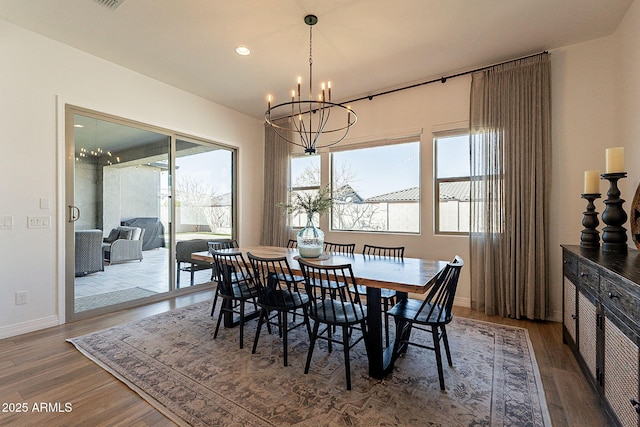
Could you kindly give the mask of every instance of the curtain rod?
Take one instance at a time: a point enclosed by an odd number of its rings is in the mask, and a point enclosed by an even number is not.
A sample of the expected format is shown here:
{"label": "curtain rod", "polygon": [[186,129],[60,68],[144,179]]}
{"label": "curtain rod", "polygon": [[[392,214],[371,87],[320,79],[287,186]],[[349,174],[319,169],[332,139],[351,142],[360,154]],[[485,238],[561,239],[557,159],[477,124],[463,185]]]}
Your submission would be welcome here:
{"label": "curtain rod", "polygon": [[449,79],[466,75],[481,71],[483,71],[493,67],[529,58],[548,53],[548,51],[543,51],[538,53],[529,55],[478,68],[434,79],[413,84],[406,86],[385,91],[364,96],[339,103],[342,105],[367,99],[371,100],[375,97],[389,94],[437,82],[445,83]]}

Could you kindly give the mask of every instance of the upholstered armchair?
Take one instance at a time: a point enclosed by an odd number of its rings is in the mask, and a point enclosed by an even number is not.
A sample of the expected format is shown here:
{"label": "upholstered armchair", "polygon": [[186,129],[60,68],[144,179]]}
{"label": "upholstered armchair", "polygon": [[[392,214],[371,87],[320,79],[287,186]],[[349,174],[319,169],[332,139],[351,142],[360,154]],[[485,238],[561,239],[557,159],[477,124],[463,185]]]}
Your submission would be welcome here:
{"label": "upholstered armchair", "polygon": [[108,238],[104,239],[103,247],[104,253],[104,258],[110,265],[135,260],[142,261],[143,257],[142,252],[142,247],[145,230],[138,227],[131,227],[121,226],[112,230]]}
{"label": "upholstered armchair", "polygon": [[91,230],[79,230],[75,231],[75,276],[80,276],[99,271],[103,271],[102,240],[103,235],[102,230],[96,229]]}

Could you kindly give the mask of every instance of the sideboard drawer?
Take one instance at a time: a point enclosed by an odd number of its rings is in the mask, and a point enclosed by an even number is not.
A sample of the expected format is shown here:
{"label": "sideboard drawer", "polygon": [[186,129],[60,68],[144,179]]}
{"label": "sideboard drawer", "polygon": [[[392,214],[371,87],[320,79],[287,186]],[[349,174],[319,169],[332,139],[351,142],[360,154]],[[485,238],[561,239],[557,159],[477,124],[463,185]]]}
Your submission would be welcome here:
{"label": "sideboard drawer", "polygon": [[570,252],[565,249],[563,253],[563,275],[573,282],[574,284],[578,284],[578,256]]}
{"label": "sideboard drawer", "polygon": [[606,307],[617,313],[626,317],[636,324],[640,318],[640,294],[638,291],[638,285],[633,284],[623,280],[616,279],[606,276],[601,277],[601,301]]}
{"label": "sideboard drawer", "polygon": [[590,289],[597,295],[599,294],[599,289],[600,277],[599,270],[597,267],[587,263],[588,262],[579,261],[578,266],[578,276],[579,284]]}

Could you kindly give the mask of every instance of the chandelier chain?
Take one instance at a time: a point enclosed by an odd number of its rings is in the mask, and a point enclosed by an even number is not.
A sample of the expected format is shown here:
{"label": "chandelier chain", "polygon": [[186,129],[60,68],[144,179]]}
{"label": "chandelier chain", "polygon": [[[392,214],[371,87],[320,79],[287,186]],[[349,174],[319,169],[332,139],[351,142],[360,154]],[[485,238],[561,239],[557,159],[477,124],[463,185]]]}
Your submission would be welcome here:
{"label": "chandelier chain", "polygon": [[309,97],[313,96],[312,95],[312,67],[313,63],[312,58],[312,32],[313,26],[309,26],[310,35],[309,40],[310,38],[309,49]]}

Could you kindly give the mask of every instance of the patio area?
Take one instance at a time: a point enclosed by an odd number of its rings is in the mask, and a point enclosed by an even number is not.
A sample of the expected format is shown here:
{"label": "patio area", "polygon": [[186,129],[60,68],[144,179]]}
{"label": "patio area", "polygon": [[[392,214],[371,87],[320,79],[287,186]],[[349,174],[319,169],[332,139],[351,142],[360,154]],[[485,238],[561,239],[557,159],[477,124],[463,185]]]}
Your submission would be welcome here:
{"label": "patio area", "polygon": [[[144,257],[141,262],[135,261],[112,265],[105,264],[104,271],[98,272],[75,278],[76,311],[82,311],[168,291],[169,287],[169,274],[168,267],[169,251],[165,248],[158,248],[142,252]],[[201,270],[194,273],[194,285],[210,282],[211,270]],[[180,283],[182,288],[190,285],[190,276],[188,272],[181,271]],[[175,269],[175,264],[170,267]]]}

